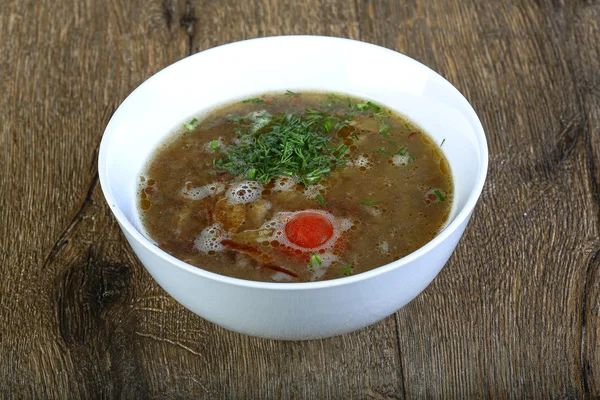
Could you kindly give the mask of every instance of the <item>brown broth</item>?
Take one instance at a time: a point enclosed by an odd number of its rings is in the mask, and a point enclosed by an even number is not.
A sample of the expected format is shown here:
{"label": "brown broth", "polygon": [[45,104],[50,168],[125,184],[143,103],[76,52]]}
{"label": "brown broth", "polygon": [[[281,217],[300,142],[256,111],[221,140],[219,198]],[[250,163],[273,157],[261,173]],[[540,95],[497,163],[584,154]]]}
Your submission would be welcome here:
{"label": "brown broth", "polygon": [[[223,275],[257,281],[297,282],[332,279],[368,271],[403,257],[423,246],[437,234],[448,218],[453,198],[453,185],[449,166],[439,147],[423,131],[401,116],[386,110],[391,117],[384,122],[391,127],[389,138],[379,134],[379,120],[360,114],[355,118],[352,127],[342,129],[334,139],[342,141],[351,148],[345,156],[349,165],[334,170],[319,184],[307,186],[283,179],[273,180],[259,188],[261,194],[257,200],[246,204],[237,204],[225,194],[235,182],[245,180],[213,167],[213,158],[222,156],[235,137],[236,125],[229,120],[232,115],[241,116],[264,110],[272,114],[299,113],[310,108],[339,113],[350,112],[346,100],[325,106],[330,98],[327,94],[302,93],[297,95],[271,94],[261,96],[264,102],[231,104],[208,113],[192,132],[178,129],[153,153],[140,179],[138,202],[143,226],[149,236],[161,249],[194,266]],[[257,230],[274,217],[284,220],[282,212],[294,212],[308,209],[325,211],[334,217],[334,224],[341,224],[336,247],[314,252],[322,263],[310,262],[311,251],[297,255],[294,249],[285,248],[273,233]],[[208,226],[221,221],[221,230],[231,230],[228,235],[217,240],[224,249],[217,248],[207,253],[198,249],[199,237],[206,237]],[[322,204],[317,198],[318,193],[327,204]],[[282,182],[290,188],[280,191]],[[218,152],[213,149],[212,143],[218,143]],[[206,189],[211,183],[216,190]],[[365,103],[353,98],[353,103]]]}

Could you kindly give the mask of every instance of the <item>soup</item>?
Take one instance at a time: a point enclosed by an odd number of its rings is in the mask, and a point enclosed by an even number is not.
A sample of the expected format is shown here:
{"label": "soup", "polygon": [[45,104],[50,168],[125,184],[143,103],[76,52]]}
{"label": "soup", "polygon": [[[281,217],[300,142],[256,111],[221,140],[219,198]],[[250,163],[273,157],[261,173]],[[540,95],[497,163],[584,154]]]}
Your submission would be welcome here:
{"label": "soup", "polygon": [[192,119],[176,130],[154,151],[140,177],[138,204],[143,228],[157,246],[177,258],[197,267],[223,275],[250,280],[273,282],[304,282],[339,278],[371,270],[403,257],[421,247],[433,238],[447,221],[452,204],[453,186],[449,165],[440,148],[426,133],[402,116],[372,102],[336,94],[287,92],[278,94],[268,94],[224,106]]}

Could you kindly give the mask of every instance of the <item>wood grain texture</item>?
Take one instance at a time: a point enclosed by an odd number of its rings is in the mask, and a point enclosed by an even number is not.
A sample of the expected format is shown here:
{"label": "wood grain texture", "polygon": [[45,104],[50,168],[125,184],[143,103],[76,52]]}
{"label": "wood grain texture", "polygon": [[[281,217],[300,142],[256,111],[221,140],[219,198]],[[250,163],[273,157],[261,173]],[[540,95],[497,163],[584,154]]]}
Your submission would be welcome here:
{"label": "wood grain texture", "polygon": [[[460,1],[282,1],[134,0],[38,2],[2,1],[0,16],[0,230],[0,259],[4,276],[0,283],[0,398],[467,398],[595,398],[600,396],[600,74],[600,3],[592,1],[511,0],[504,2]],[[279,342],[248,337],[224,330],[188,312],[158,287],[134,257],[104,201],[97,179],[96,154],[102,132],[117,105],[138,85],[160,69],[192,53],[232,41],[279,34],[318,34],[360,39],[400,51],[435,69],[460,89],[473,104],[486,130],[490,149],[490,170],[484,193],[462,241],[444,270],[423,294],[392,317],[361,331],[330,339],[307,342]]]}
{"label": "wood grain texture", "polygon": [[[589,123],[598,109],[585,103],[598,100],[598,94],[585,89],[598,78],[596,66],[598,46],[598,5],[565,5],[546,2],[511,2],[496,3],[452,2],[445,7],[417,2],[402,6],[372,2],[363,4],[362,21],[367,21],[363,39],[398,49],[434,68],[458,87],[471,101],[482,120],[488,136],[491,157],[488,182],[472,222],[450,263],[422,296],[397,313],[402,361],[408,397],[590,397],[598,396],[598,244],[599,234],[597,169],[598,157],[598,122]],[[404,21],[409,28],[390,36],[393,26],[374,22],[395,13],[388,21]],[[595,99],[582,100],[582,92]],[[568,36],[578,34],[586,37],[578,39]]]}

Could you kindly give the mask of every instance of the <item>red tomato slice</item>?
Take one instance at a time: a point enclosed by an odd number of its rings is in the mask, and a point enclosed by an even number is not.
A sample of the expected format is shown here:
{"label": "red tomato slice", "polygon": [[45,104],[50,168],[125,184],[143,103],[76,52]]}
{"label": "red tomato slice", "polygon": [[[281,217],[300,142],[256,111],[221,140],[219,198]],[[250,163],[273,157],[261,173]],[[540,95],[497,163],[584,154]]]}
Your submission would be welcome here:
{"label": "red tomato slice", "polygon": [[301,212],[292,218],[285,226],[285,233],[289,241],[298,246],[303,248],[310,249],[318,247],[327,242],[334,235],[334,229],[329,219],[319,213],[311,212]]}

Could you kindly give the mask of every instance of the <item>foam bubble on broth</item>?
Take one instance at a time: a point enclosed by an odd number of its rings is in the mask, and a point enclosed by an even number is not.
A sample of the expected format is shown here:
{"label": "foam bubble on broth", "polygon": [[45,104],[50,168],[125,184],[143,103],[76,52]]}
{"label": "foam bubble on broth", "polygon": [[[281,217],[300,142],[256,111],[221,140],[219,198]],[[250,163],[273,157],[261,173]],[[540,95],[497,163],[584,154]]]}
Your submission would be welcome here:
{"label": "foam bubble on broth", "polygon": [[204,253],[217,252],[222,252],[226,247],[222,245],[221,241],[230,237],[219,223],[215,223],[212,225],[208,226],[201,231],[200,235],[196,239],[194,243],[196,248],[200,251]]}
{"label": "foam bubble on broth", "polygon": [[389,243],[386,241],[380,241],[377,246],[377,248],[380,252],[381,254],[386,255],[389,253]]}
{"label": "foam bubble on broth", "polygon": [[327,189],[324,185],[320,184],[314,184],[309,186],[305,187],[302,193],[307,197],[311,199],[313,199],[319,194],[326,191]]}
{"label": "foam bubble on broth", "polygon": [[292,280],[292,277],[289,275],[285,273],[281,272],[275,272],[271,277],[272,280],[276,282],[288,282]]}
{"label": "foam bubble on broth", "polygon": [[261,197],[263,189],[263,185],[258,182],[254,181],[246,180],[233,185],[226,193],[226,197],[230,204],[245,204],[253,202]]}
{"label": "foam bubble on broth", "polygon": [[358,167],[360,171],[365,171],[373,166],[373,162],[371,158],[366,154],[362,154],[347,162],[348,167],[349,166],[353,166]]}
{"label": "foam bubble on broth", "polygon": [[380,208],[379,207],[365,206],[366,210],[372,215],[376,217],[381,216],[383,212],[384,211]]}
{"label": "foam bubble on broth", "polygon": [[291,177],[279,177],[273,180],[273,186],[272,190],[278,192],[282,192],[294,189],[298,182],[295,178]]}
{"label": "foam bubble on broth", "polygon": [[193,200],[201,200],[207,197],[222,193],[225,187],[223,183],[214,183],[206,185],[199,187],[188,187],[188,185],[184,186],[181,191],[182,197]]}
{"label": "foam bubble on broth", "polygon": [[392,158],[393,165],[398,166],[403,166],[408,164],[409,162],[410,157],[408,154],[402,155],[397,155],[399,154],[395,155]]}

